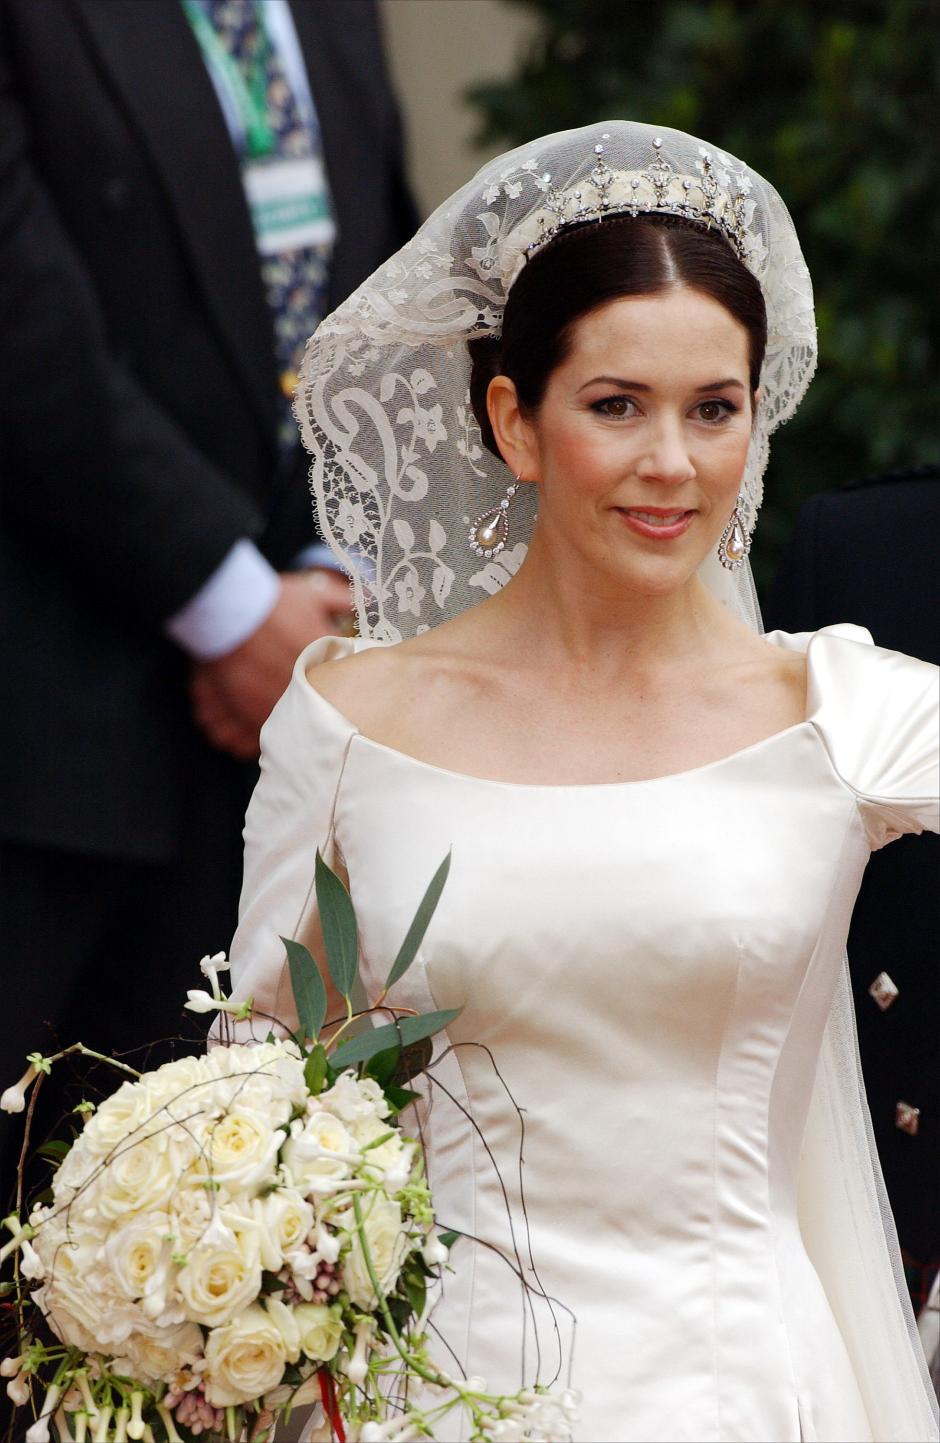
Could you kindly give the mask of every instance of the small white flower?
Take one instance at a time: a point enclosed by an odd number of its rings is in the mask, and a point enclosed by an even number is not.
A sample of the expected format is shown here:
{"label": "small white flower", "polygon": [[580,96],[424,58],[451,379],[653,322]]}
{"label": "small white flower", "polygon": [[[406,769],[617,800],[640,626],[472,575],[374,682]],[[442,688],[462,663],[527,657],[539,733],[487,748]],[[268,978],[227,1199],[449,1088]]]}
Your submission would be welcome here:
{"label": "small white flower", "polygon": [[52,1385],[49,1389],[42,1407],[40,1416],[29,1429],[25,1435],[26,1443],[49,1443],[50,1434],[49,1429],[51,1420],[57,1406],[61,1390],[58,1386]]}
{"label": "small white flower", "polygon": [[30,1393],[29,1387],[22,1375],[18,1374],[6,1384],[6,1393],[15,1406],[23,1406],[29,1401]]}
{"label": "small white flower", "polygon": [[0,1097],[0,1110],[9,1113],[18,1113],[24,1111],[26,1093],[37,1075],[39,1070],[31,1064],[17,1083],[5,1089]]}
{"label": "small white flower", "polygon": [[205,977],[209,977],[221,971],[229,970],[230,964],[226,959],[226,955],[224,951],[215,954],[211,956],[207,955],[202,958],[200,962],[200,969]]}
{"label": "small white flower", "polygon": [[420,1252],[427,1267],[437,1266],[446,1262],[449,1256],[449,1250],[439,1237],[429,1237]]}
{"label": "small white flower", "polygon": [[31,1280],[41,1279],[44,1275],[44,1266],[39,1256],[29,1241],[25,1240],[21,1245],[20,1254],[20,1269],[24,1278]]}
{"label": "small white flower", "polygon": [[204,990],[196,989],[188,989],[185,1008],[196,1013],[206,1013],[219,1010],[219,1000]]}
{"label": "small white flower", "polygon": [[374,1328],[373,1319],[362,1317],[355,1325],[356,1344],[353,1353],[346,1364],[344,1370],[351,1383],[357,1387],[362,1384],[366,1376],[368,1369],[367,1357]]}

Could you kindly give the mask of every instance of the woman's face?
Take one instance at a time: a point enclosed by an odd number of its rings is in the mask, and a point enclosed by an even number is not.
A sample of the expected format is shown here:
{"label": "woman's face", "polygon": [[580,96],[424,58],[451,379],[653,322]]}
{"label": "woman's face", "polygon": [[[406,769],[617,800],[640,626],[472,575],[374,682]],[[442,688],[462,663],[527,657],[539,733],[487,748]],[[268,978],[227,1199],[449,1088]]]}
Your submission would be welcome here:
{"label": "woman's face", "polygon": [[521,475],[540,484],[539,527],[557,555],[559,546],[572,546],[596,575],[599,568],[620,586],[650,595],[666,593],[685,583],[717,542],[733,510],[745,462],[752,422],[747,331],[721,304],[699,292],[680,287],[658,295],[615,299],[577,322],[569,354],[551,375],[539,412],[528,420],[505,411]]}

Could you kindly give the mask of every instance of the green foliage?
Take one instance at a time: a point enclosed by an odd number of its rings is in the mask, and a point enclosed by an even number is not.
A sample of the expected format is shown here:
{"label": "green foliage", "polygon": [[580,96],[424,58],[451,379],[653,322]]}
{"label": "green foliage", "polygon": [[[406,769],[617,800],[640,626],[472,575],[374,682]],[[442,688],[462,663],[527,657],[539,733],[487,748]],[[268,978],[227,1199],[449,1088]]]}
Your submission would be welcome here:
{"label": "green foliage", "polygon": [[437,1011],[416,1016],[405,1016],[392,1023],[369,1030],[342,1044],[330,1056],[331,1065],[337,1072],[368,1060],[399,1043],[402,1047],[431,1036],[448,1026],[459,1014],[460,1008]]}
{"label": "green foliage", "polygon": [[348,892],[340,878],[331,870],[318,851],[315,864],[315,888],[322,932],[330,974],[337,991],[346,999],[350,996],[358,970],[358,929],[352,902]]}
{"label": "green foliage", "polygon": [[295,941],[281,937],[287,953],[292,988],[298,1017],[304,1039],[316,1040],[323,1025],[326,1012],[326,990],[315,961],[306,947]]}
{"label": "green foliage", "polygon": [[940,30],[936,0],[513,0],[539,18],[538,34],[510,80],[476,87],[467,97],[481,115],[480,140],[515,145],[552,131],[618,117],[685,129],[742,158],[778,188],[792,214],[815,285],[820,347],[820,369],[797,415],[774,439],[764,507],[752,557],[759,583],[771,574],[799,504],[811,493],[871,471],[936,459],[940,385],[937,361],[938,288],[929,271],[938,243],[935,131],[940,95]]}
{"label": "green foliage", "polygon": [[405,973],[414,960],[437,906],[449,873],[452,855],[448,854],[435,873],[426,891],[387,978],[386,991]]}

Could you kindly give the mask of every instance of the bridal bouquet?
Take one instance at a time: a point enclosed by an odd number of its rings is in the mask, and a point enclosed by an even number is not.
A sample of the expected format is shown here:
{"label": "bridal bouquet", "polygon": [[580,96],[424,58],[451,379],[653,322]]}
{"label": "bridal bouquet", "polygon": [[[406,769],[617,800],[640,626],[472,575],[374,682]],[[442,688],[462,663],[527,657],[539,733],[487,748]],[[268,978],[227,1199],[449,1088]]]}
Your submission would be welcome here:
{"label": "bridal bouquet", "polygon": [[[488,1393],[482,1379],[453,1378],[435,1365],[427,1349],[426,1322],[436,1280],[456,1235],[437,1232],[421,1147],[401,1128],[399,1116],[419,1095],[404,1085],[415,1072],[414,1055],[456,1012],[403,1016],[350,1037],[359,942],[352,904],[342,881],[317,857],[316,885],[328,967],[347,1008],[346,1020],[323,1041],[327,995],[316,964],[303,945],[285,940],[300,1027],[292,1038],[247,1045],[231,1042],[129,1078],[96,1109],[84,1104],[84,1128],[60,1160],[49,1192],[24,1220],[12,1214],[0,1260],[12,1257],[18,1352],[0,1365],[12,1402],[32,1412],[27,1443],[216,1440],[296,1439],[301,1436],[293,1408],[321,1405],[307,1438],[345,1440],[433,1438],[443,1418],[464,1415],[476,1440],[568,1439],[575,1399],[530,1389],[509,1397]],[[210,990],[192,990],[186,1006],[246,1023],[254,1011],[223,996],[218,973],[228,967],[221,953],[201,963]],[[447,861],[436,873],[387,978],[387,992],[416,955],[446,879]],[[50,1059],[32,1053],[26,1075],[0,1098],[5,1111],[23,1111],[28,1091],[64,1053]],[[79,1044],[65,1051],[95,1055]]]}

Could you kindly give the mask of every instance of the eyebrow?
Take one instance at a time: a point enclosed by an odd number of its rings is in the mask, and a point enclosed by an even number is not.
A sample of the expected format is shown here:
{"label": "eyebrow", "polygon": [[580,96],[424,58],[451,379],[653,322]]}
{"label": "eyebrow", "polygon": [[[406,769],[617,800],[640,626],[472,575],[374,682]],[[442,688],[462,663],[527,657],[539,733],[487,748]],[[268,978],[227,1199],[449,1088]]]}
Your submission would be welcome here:
{"label": "eyebrow", "polygon": [[[592,378],[580,388],[578,394],[585,389],[593,385],[604,383],[625,391],[634,391],[644,393],[649,393],[654,389],[647,384],[623,378],[614,377],[605,375]],[[734,387],[744,391],[745,387],[739,379],[733,377],[710,382],[695,389],[697,394]]]}

